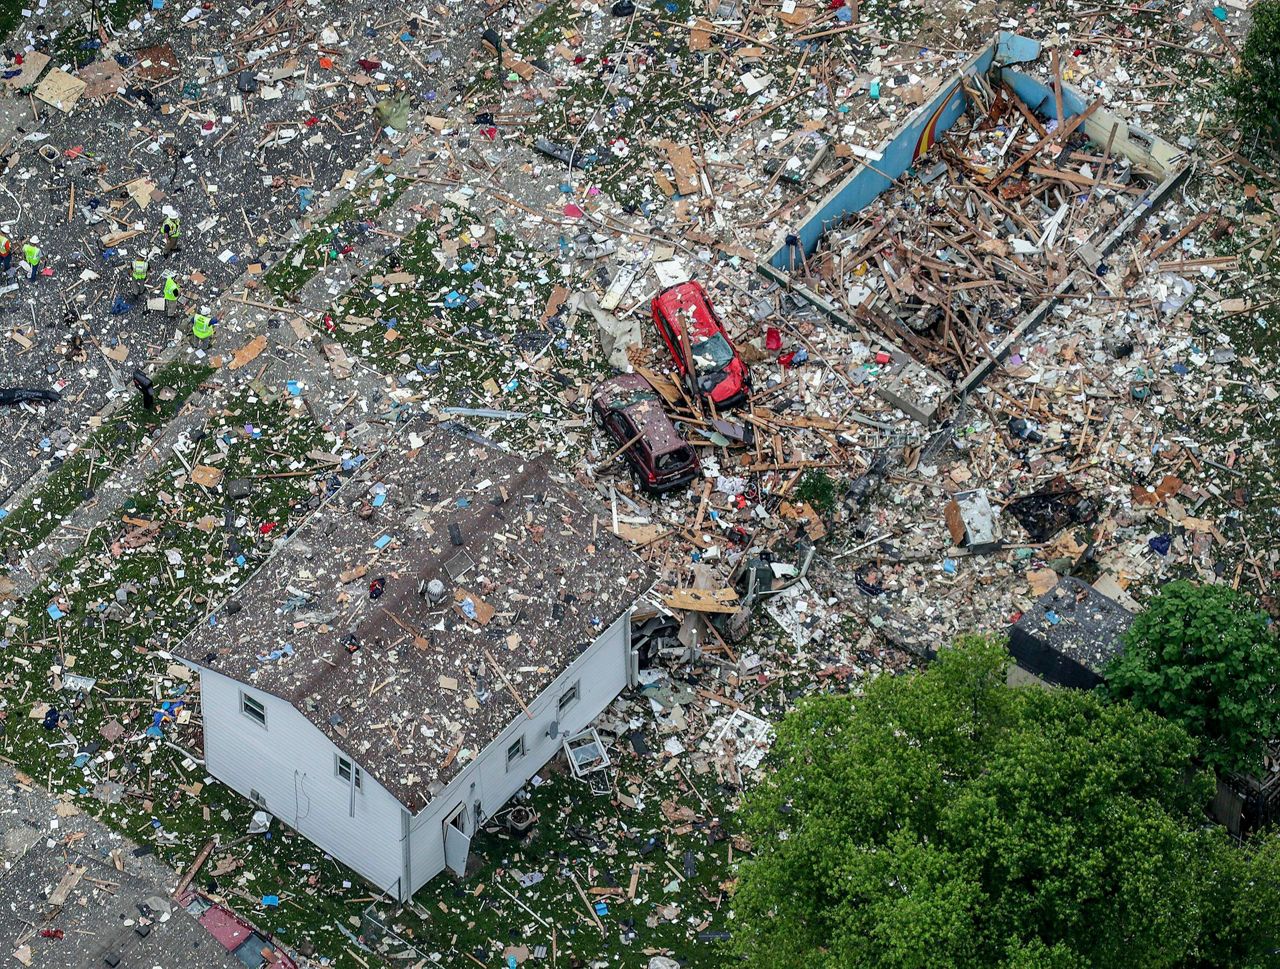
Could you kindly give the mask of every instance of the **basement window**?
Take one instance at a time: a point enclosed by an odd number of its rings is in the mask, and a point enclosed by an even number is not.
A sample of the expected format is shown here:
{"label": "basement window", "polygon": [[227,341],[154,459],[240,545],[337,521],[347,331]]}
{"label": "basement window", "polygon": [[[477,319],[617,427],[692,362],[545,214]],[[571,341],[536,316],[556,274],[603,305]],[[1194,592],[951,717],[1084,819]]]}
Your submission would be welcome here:
{"label": "basement window", "polygon": [[266,709],[263,703],[245,692],[241,692],[241,705],[242,713],[265,728],[267,724]]}

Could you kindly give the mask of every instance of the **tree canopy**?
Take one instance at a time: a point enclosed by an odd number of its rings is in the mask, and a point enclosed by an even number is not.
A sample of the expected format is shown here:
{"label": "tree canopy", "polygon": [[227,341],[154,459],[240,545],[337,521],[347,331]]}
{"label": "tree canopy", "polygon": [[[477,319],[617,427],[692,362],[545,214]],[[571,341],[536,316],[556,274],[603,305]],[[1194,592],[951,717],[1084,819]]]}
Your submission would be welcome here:
{"label": "tree canopy", "polygon": [[876,678],[861,697],[827,695],[808,698],[780,723],[767,777],[745,802],[741,817],[756,854],[743,867],[734,898],[735,945],[748,965],[776,969],[906,969],[1257,966],[1280,964],[1267,950],[1280,947],[1280,853],[1272,842],[1243,850],[1203,823],[1201,809],[1212,789],[1210,776],[1187,769],[1196,746],[1181,727],[1128,704],[1110,705],[1094,693],[1007,686],[1007,656],[999,643],[969,636],[941,654],[937,663],[920,674]]}
{"label": "tree canopy", "polygon": [[1135,620],[1127,635],[1123,652],[1110,666],[1106,678],[1110,693],[1179,723],[1200,745],[1200,756],[1210,767],[1251,773],[1260,767],[1265,741],[1274,740],[1280,732],[1280,645],[1268,628],[1266,617],[1244,596],[1225,586],[1198,586],[1182,580],[1167,583]]}
{"label": "tree canopy", "polygon": [[1243,127],[1264,137],[1273,149],[1280,148],[1280,0],[1258,0],[1250,10],[1251,24],[1242,49],[1238,68],[1227,82],[1227,93],[1235,100],[1236,116]]}

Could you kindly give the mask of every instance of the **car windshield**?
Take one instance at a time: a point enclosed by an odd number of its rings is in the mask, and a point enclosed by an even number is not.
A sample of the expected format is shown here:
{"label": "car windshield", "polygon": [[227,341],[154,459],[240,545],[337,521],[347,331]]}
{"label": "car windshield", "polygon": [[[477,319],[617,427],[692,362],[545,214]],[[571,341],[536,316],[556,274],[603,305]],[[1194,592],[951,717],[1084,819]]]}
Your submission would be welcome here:
{"label": "car windshield", "polygon": [[677,470],[687,465],[690,461],[691,456],[688,447],[680,447],[671,451],[658,455],[654,462],[659,471],[666,471]]}
{"label": "car windshield", "polygon": [[718,370],[729,364],[733,358],[733,352],[726,339],[719,332],[709,338],[692,346],[691,350],[697,373],[706,373]]}

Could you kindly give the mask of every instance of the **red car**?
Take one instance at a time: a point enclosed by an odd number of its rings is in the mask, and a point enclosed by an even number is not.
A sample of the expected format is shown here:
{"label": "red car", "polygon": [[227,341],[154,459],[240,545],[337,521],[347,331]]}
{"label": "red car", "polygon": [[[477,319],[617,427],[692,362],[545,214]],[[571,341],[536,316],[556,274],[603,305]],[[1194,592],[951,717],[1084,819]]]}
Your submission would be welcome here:
{"label": "red car", "polygon": [[698,475],[700,466],[695,450],[681,436],[663,409],[660,399],[645,379],[637,374],[625,374],[604,381],[595,388],[592,397],[592,415],[595,423],[606,431],[619,448],[632,442],[622,453],[629,465],[634,479],[641,488],[654,493],[668,491],[686,484]]}
{"label": "red car", "polygon": [[699,396],[711,400],[717,409],[727,409],[744,403],[751,389],[749,369],[738,353],[700,285],[693,280],[664,289],[652,302],[654,324],[666,345],[678,370]]}

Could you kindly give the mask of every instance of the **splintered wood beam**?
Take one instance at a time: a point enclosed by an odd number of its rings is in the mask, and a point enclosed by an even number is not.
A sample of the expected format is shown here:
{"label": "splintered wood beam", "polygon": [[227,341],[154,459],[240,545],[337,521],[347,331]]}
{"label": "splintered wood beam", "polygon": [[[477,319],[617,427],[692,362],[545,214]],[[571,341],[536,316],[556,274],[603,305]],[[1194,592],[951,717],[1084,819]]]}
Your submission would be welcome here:
{"label": "splintered wood beam", "polygon": [[1055,140],[1063,142],[1101,106],[1103,99],[1099,97],[1083,111],[1072,117],[1066,125],[1059,123],[1055,131],[1043,137],[995,177],[986,187],[993,188]]}
{"label": "splintered wood beam", "polygon": [[533,715],[513,683],[509,679],[489,649],[485,647],[483,651],[490,664],[505,686],[516,700],[528,719],[534,719]]}

